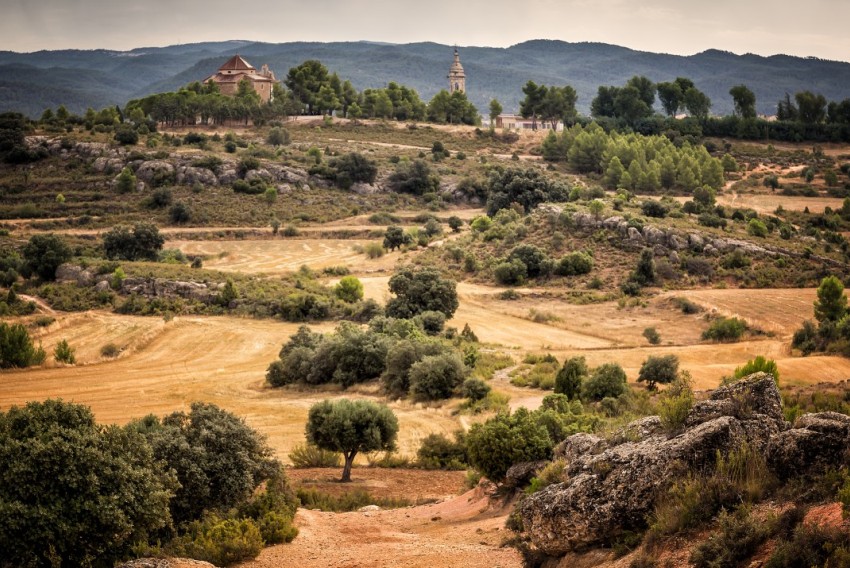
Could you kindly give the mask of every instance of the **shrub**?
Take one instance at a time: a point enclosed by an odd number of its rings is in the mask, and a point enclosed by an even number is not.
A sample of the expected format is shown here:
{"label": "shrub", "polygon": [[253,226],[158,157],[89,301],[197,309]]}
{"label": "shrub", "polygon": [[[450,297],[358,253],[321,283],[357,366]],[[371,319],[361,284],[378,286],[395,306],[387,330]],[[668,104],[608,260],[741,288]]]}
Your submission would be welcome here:
{"label": "shrub", "polygon": [[69,261],[72,256],[72,251],[61,237],[53,234],[39,234],[31,237],[23,249],[23,256],[27,270],[38,275],[42,280],[54,280],[57,268],[62,264]]}
{"label": "shrub", "polygon": [[413,503],[406,499],[382,498],[374,497],[365,490],[360,488],[337,495],[331,494],[313,489],[301,488],[296,492],[302,507],[309,509],[317,509],[327,512],[347,512],[356,511],[366,506],[375,505],[384,508],[399,508],[409,506]]}
{"label": "shrub", "polygon": [[768,229],[766,225],[759,219],[754,218],[749,220],[747,227],[747,231],[749,235],[757,237],[763,238],[767,237],[768,233]]}
{"label": "shrub", "polygon": [[524,244],[518,246],[512,250],[507,259],[508,262],[519,261],[526,267],[526,273],[529,278],[535,278],[541,275],[545,275],[548,258],[543,251],[534,245],[528,244]]}
{"label": "shrub", "polygon": [[40,347],[35,347],[25,327],[21,324],[10,324],[0,321],[0,368],[21,368],[43,363],[46,357],[45,351]]}
{"label": "shrub", "polygon": [[425,333],[432,336],[439,335],[445,327],[446,317],[442,312],[432,311],[425,311],[416,316],[417,323],[420,323]]}
{"label": "shrub", "polygon": [[103,238],[104,251],[107,258],[121,260],[156,260],[159,252],[162,248],[165,241],[155,224],[139,223],[134,226],[132,234],[127,227],[117,226],[106,233]]}
{"label": "shrub", "polygon": [[702,339],[723,342],[734,342],[739,340],[748,328],[746,322],[738,318],[730,318],[720,317],[712,322],[708,329],[703,332]]}
{"label": "shrub", "polygon": [[819,526],[813,523],[804,523],[795,528],[792,539],[779,542],[774,552],[765,564],[766,568],[793,568],[805,566],[847,566],[850,561],[850,539],[846,531],[839,527],[829,527]]}
{"label": "shrub", "polygon": [[159,209],[166,207],[172,203],[173,195],[170,189],[166,188],[157,188],[151,195],[147,203],[149,207]]}
{"label": "shrub", "polygon": [[137,179],[133,172],[129,167],[125,167],[115,180],[115,188],[117,192],[123,194],[136,190]]}
{"label": "shrub", "polygon": [[122,351],[120,347],[113,343],[108,343],[100,348],[100,353],[102,357],[111,358],[117,357]]}
{"label": "shrub", "polygon": [[393,191],[418,195],[422,195],[429,192],[436,191],[439,187],[439,177],[433,173],[429,165],[423,160],[419,159],[412,162],[407,162],[399,163],[394,172],[389,176],[389,183]]}
{"label": "shrub", "polygon": [[335,468],[340,466],[340,456],[338,452],[328,450],[319,448],[315,445],[303,443],[295,446],[289,454],[289,459],[294,468]]}
{"label": "shrub", "polygon": [[363,285],[357,277],[353,276],[344,276],[334,288],[334,294],[340,299],[349,303],[353,303],[362,300],[364,291]]}
{"label": "shrub", "polygon": [[563,276],[571,276],[587,274],[591,272],[594,266],[592,257],[585,253],[581,252],[573,252],[563,257],[556,265],[554,270],[555,274]]}
{"label": "shrub", "polygon": [[518,258],[498,264],[494,269],[494,275],[498,284],[509,285],[520,285],[524,283],[527,276],[527,266]]}
{"label": "shrub", "polygon": [[54,359],[58,362],[64,363],[72,365],[76,363],[75,353],[75,349],[71,347],[65,339],[63,339],[56,344],[54,351]]}
{"label": "shrub", "polygon": [[262,483],[280,473],[280,464],[273,457],[273,452],[263,437],[247,425],[243,419],[212,404],[196,402],[191,404],[190,413],[176,412],[160,420],[154,416],[131,422],[128,428],[142,433],[153,448],[154,457],[164,463],[165,470],[174,469],[179,486],[169,504],[172,517],[177,524],[200,519],[206,511],[227,510],[247,502]]}
{"label": "shrub", "polygon": [[668,208],[661,202],[653,200],[646,200],[641,205],[641,210],[644,216],[659,218],[663,218],[667,216],[668,212]]}
{"label": "shrub", "polygon": [[269,132],[266,139],[266,143],[273,146],[289,145],[291,141],[291,136],[288,130],[280,127],[274,127]]}
{"label": "shrub", "polygon": [[649,327],[644,329],[642,333],[643,337],[652,345],[656,345],[660,344],[661,340],[660,334],[658,332],[654,327]]}
{"label": "shrub", "polygon": [[380,258],[385,254],[385,250],[383,246],[379,243],[371,242],[366,244],[364,248],[364,252],[367,257],[371,259]]}
{"label": "shrub", "polygon": [[735,369],[734,376],[737,379],[741,379],[755,373],[762,372],[772,375],[776,382],[778,383],[779,379],[779,372],[775,360],[771,359],[767,359],[760,355],[754,359],[749,361],[744,365]]}
{"label": "shrub", "polygon": [[340,187],[347,189],[355,183],[366,183],[370,184],[375,181],[377,174],[377,166],[375,162],[358,153],[352,152],[333,159],[329,163],[330,168],[334,169],[334,179]]}
{"label": "shrub", "polygon": [[465,469],[467,462],[467,454],[465,440],[465,434],[462,430],[454,433],[454,441],[441,434],[432,433],[423,439],[417,452],[417,459],[422,466],[431,469]]}
{"label": "shrub", "polygon": [[503,412],[482,424],[474,424],[467,435],[467,448],[470,464],[492,481],[502,481],[508,469],[516,463],[550,458],[553,443],[546,428],[538,423],[528,410],[521,408],[512,414]]}
{"label": "shrub", "polygon": [[588,370],[584,356],[577,356],[569,359],[565,361],[563,366],[559,371],[555,379],[554,392],[557,394],[562,394],[566,396],[571,400],[578,398],[580,394],[583,380],[587,376]]}
{"label": "shrub", "polygon": [[128,555],[132,546],[169,525],[168,501],[176,486],[172,476],[158,466],[149,446],[141,435],[124,428],[96,425],[92,411],[87,407],[57,400],[30,402],[24,407],[13,406],[6,412],[0,412],[0,501],[3,505],[3,529],[0,533],[0,548],[3,552],[3,565],[12,566],[107,566]]}
{"label": "shrub", "polygon": [[618,363],[606,363],[595,369],[588,379],[583,382],[581,396],[583,400],[600,401],[606,397],[617,398],[627,390],[626,374]]}
{"label": "shrub", "polygon": [[694,403],[694,397],[688,376],[684,372],[683,376],[679,376],[664,392],[660,398],[658,413],[662,426],[666,432],[671,434],[679,432],[684,425],[688,415]]}
{"label": "shrub", "polygon": [[463,381],[467,373],[463,363],[457,355],[453,353],[446,354],[427,356],[412,365],[409,372],[410,392],[414,398],[422,400],[438,400],[450,397]]}
{"label": "shrub", "polygon": [[749,507],[741,506],[733,514],[723,510],[718,517],[718,531],[695,547],[689,560],[697,568],[711,568],[727,566],[734,567],[754,554],[762,542],[768,538],[769,534],[764,525],[751,517]]}
{"label": "shrub", "polygon": [[462,396],[474,402],[484,399],[491,390],[491,387],[481,379],[473,378],[468,378],[463,382],[461,390]]}
{"label": "shrub", "polygon": [[250,519],[222,519],[215,515],[211,515],[202,521],[195,521],[188,526],[187,532],[174,542],[170,548],[170,553],[212,563],[217,566],[230,566],[245,560],[256,558],[262,549],[264,544],[260,530],[256,523]]}
{"label": "shrub", "polygon": [[447,221],[450,228],[453,232],[459,232],[463,225],[463,220],[456,216],[451,216]]}
{"label": "shrub", "polygon": [[181,201],[173,205],[169,210],[169,218],[172,224],[181,224],[189,222],[191,219],[191,211],[187,205]]}
{"label": "shrub", "polygon": [[489,192],[487,202],[487,214],[492,216],[502,209],[510,208],[513,203],[518,203],[526,213],[539,204],[548,201],[562,202],[567,200],[569,188],[559,183],[550,181],[538,170],[534,168],[521,169],[517,168],[511,168],[503,171],[493,169],[488,179]]}

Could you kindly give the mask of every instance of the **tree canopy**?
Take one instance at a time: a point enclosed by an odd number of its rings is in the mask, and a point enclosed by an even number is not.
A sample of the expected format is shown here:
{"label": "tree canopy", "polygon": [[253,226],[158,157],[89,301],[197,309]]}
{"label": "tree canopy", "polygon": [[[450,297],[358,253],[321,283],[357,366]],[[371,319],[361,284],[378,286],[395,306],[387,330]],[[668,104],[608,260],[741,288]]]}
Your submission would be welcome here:
{"label": "tree canopy", "polygon": [[309,411],[306,432],[308,442],[320,448],[343,453],[345,461],[341,482],[351,482],[351,469],[355,456],[360,452],[389,451],[394,449],[398,430],[398,422],[395,416],[387,406],[366,400],[339,399],[334,401],[326,400],[312,406]]}

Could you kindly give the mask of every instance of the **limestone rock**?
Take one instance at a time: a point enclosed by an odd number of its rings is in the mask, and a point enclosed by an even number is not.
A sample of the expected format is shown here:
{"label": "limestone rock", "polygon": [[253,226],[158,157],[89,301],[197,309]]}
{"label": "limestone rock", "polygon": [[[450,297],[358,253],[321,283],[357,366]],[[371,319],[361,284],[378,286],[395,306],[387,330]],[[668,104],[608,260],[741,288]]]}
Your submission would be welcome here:
{"label": "limestone rock", "polygon": [[169,162],[161,160],[153,160],[144,162],[140,165],[136,172],[136,177],[148,183],[150,183],[157,179],[166,176],[174,175],[174,166]]}
{"label": "limestone rock", "polygon": [[[558,446],[553,454],[567,461],[565,482],[554,484],[526,498],[518,507],[524,527],[535,546],[550,555],[557,555],[607,542],[624,530],[641,528],[659,493],[683,467],[697,470],[713,466],[718,452],[726,453],[747,443],[757,451],[764,451],[785,428],[778,389],[772,376],[760,373],[714,391],[709,400],[694,405],[683,432],[673,437],[664,432],[658,417],[649,417],[633,422],[606,440],[589,434],[575,434]],[[817,426],[824,430],[845,432],[828,420],[806,422],[808,428]],[[850,417],[845,425],[850,432]],[[837,441],[841,436],[837,434],[832,440]]]}
{"label": "limestone rock", "polygon": [[783,432],[772,440],[768,452],[768,462],[772,470],[782,477],[785,477],[832,464],[843,458],[850,447],[850,417],[833,412],[825,412],[805,415],[798,419],[792,428]]}
{"label": "limestone rock", "polygon": [[545,460],[534,461],[515,464],[508,469],[506,473],[505,485],[508,487],[521,487],[528,484],[531,480],[541,470],[549,463]]}
{"label": "limestone rock", "polygon": [[94,284],[95,278],[95,274],[91,271],[74,264],[65,263],[56,268],[56,281],[73,282],[80,286],[90,286]]}

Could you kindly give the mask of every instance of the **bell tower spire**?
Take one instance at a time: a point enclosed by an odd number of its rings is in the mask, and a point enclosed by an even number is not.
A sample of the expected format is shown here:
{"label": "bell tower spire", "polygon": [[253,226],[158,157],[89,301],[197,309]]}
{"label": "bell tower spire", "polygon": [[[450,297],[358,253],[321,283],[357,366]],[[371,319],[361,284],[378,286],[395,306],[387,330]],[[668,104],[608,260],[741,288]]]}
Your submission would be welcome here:
{"label": "bell tower spire", "polygon": [[462,65],[461,64],[457,46],[454,47],[454,59],[450,69],[448,77],[449,83],[449,92],[452,93],[459,91],[465,94],[465,82],[466,76]]}

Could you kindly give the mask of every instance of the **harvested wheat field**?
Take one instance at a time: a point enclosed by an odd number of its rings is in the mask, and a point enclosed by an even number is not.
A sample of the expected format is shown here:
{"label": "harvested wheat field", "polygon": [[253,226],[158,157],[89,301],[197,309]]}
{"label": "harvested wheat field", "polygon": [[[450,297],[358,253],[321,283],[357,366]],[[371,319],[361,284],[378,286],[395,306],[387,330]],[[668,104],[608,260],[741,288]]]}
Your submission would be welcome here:
{"label": "harvested wheat field", "polygon": [[[341,395],[338,390],[300,392],[296,390],[271,389],[264,386],[266,366],[276,358],[281,345],[297,328],[296,324],[223,317],[179,317],[165,324],[160,318],[129,317],[97,312],[86,316],[74,316],[74,332],[79,337],[96,337],[96,349],[104,342],[118,342],[128,328],[127,319],[139,322],[140,330],[135,343],[130,342],[129,353],[115,360],[69,367],[38,368],[0,373],[0,405],[3,409],[29,401],[55,397],[91,406],[99,422],[122,424],[151,413],[162,415],[179,410],[187,410],[193,401],[214,403],[245,418],[249,424],[265,434],[282,460],[297,443],[303,442],[307,411],[314,402]],[[402,453],[412,455],[424,437],[433,432],[450,433],[461,426],[448,408],[431,408],[402,401],[389,404],[400,421],[399,447]],[[44,339],[46,347],[61,338],[65,329],[60,319],[55,331],[48,331]],[[373,397],[374,392],[348,390],[346,397]],[[314,327],[326,331],[332,328],[331,323]],[[88,357],[92,349],[87,347],[82,356]],[[80,357],[83,364],[94,360]]]}
{"label": "harvested wheat field", "polygon": [[373,241],[363,240],[319,239],[275,239],[277,240],[169,241],[166,246],[170,248],[177,248],[189,255],[202,255],[208,258],[203,264],[207,268],[230,272],[254,274],[280,275],[297,271],[302,265],[317,270],[333,266],[346,266],[356,272],[391,270],[402,256],[399,252],[386,254],[380,258],[370,259],[362,251],[361,247]]}

